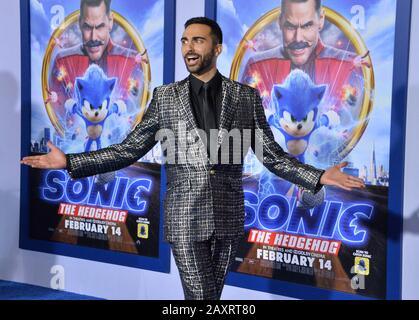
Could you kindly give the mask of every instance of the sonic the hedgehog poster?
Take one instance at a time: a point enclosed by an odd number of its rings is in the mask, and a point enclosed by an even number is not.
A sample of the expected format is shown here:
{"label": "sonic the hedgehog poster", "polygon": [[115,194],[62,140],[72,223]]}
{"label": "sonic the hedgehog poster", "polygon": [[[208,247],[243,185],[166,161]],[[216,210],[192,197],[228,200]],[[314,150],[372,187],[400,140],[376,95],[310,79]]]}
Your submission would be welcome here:
{"label": "sonic the hedgehog poster", "polygon": [[237,272],[383,299],[386,295],[386,271],[390,136],[393,62],[395,42],[396,0],[343,1],[327,0],[282,0],[264,1],[218,0],[216,10],[217,21],[226,35],[223,54],[220,58],[219,70],[234,79],[258,89],[262,98],[266,116],[276,139],[283,149],[303,162],[323,169],[344,161],[350,163],[343,171],[363,179],[368,187],[366,191],[345,193],[329,187],[324,190],[316,207],[310,209],[303,205],[304,191],[270,173],[249,153],[246,159],[244,178],[246,217],[246,236],[243,240],[233,268]]}
{"label": "sonic the hedgehog poster", "polygon": [[[31,88],[31,130],[30,153],[37,154],[48,152],[46,143],[50,140],[66,153],[88,152],[97,150],[122,141],[133,128],[141,121],[148,104],[153,87],[163,84],[163,68],[165,0],[144,0],[140,1],[108,0],[28,0],[30,8]],[[65,170],[30,170],[29,238],[125,253],[154,258],[159,257],[160,229],[160,172],[161,168],[160,149],[158,145],[132,166],[122,170],[73,181]]]}

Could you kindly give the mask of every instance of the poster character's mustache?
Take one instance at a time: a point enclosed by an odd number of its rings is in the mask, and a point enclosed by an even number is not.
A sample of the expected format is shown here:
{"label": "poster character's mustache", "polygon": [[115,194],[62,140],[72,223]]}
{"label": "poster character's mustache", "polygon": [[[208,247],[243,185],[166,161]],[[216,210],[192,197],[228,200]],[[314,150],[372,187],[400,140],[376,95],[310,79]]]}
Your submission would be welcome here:
{"label": "poster character's mustache", "polygon": [[311,47],[309,46],[311,45],[307,42],[302,41],[300,42],[293,42],[287,46],[287,49],[292,50],[299,50],[307,48]]}
{"label": "poster character's mustache", "polygon": [[91,48],[100,46],[104,45],[104,42],[99,40],[91,40],[87,42],[83,45],[86,47],[87,47]]}

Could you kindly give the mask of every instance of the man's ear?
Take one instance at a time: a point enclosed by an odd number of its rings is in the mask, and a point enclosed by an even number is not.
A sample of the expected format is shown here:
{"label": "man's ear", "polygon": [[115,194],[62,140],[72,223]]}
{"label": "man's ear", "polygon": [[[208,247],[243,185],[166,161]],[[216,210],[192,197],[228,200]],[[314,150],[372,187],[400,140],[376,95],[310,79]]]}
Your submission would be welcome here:
{"label": "man's ear", "polygon": [[215,47],[215,54],[217,57],[222,53],[223,49],[223,45],[221,44],[217,44]]}
{"label": "man's ear", "polygon": [[322,31],[324,27],[325,21],[325,12],[323,8],[321,8],[320,11],[320,18],[319,31]]}
{"label": "man's ear", "polygon": [[278,25],[281,31],[282,31],[282,16],[283,18],[282,12],[281,12],[278,19],[277,20]]}
{"label": "man's ear", "polygon": [[110,12],[109,15],[109,21],[110,31],[112,31],[113,27],[114,20],[114,16],[112,12]]}

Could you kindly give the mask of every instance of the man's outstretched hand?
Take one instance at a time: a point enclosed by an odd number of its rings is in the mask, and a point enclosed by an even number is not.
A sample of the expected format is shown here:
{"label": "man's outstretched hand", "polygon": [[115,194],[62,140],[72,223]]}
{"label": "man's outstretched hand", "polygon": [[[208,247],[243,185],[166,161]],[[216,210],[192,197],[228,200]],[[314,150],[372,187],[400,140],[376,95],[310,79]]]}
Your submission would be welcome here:
{"label": "man's outstretched hand", "polygon": [[67,165],[66,158],[65,154],[62,151],[49,141],[48,140],[47,146],[52,150],[48,154],[40,156],[34,156],[24,157],[21,161],[21,163],[30,166],[34,168],[47,169],[65,169]]}
{"label": "man's outstretched hand", "polygon": [[350,191],[354,188],[365,188],[365,184],[362,179],[341,172],[341,169],[348,165],[347,161],[342,163],[337,165],[326,170],[323,174],[320,181],[321,184],[326,185],[336,186],[345,190]]}

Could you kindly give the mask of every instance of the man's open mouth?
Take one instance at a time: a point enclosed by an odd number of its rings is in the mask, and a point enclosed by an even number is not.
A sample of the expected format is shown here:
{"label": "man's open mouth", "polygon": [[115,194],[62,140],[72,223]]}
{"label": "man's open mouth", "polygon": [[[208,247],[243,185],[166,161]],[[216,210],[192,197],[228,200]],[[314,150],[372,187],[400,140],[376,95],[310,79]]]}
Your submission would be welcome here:
{"label": "man's open mouth", "polygon": [[195,55],[188,55],[187,57],[186,55],[186,60],[188,63],[189,64],[196,64],[199,58],[199,56]]}

